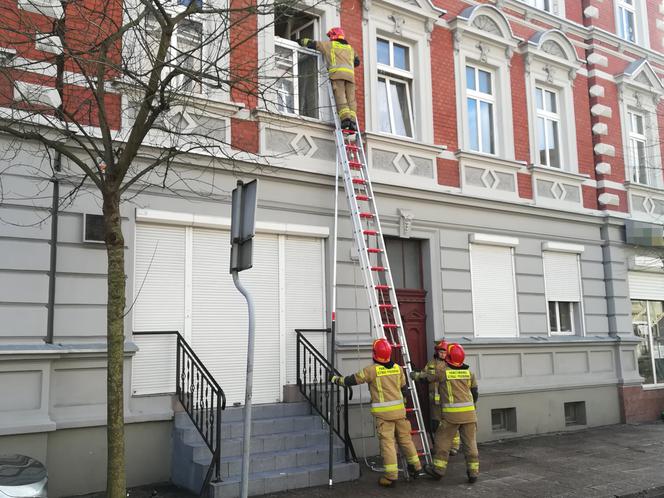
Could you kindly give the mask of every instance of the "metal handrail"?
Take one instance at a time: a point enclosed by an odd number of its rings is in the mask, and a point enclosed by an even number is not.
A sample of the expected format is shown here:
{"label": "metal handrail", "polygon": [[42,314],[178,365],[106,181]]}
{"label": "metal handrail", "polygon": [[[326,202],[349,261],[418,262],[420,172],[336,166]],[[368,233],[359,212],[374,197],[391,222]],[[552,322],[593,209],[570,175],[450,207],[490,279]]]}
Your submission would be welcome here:
{"label": "metal handrail", "polygon": [[[347,386],[339,386],[330,382],[330,376],[335,375],[341,375],[313,345],[303,334],[309,332],[321,332],[330,333],[331,329],[295,329],[297,336],[297,350],[296,357],[297,383],[300,391],[312,407],[334,431],[344,443],[344,448],[346,461],[357,461],[356,455],[349,432],[348,413],[349,400],[352,399],[352,389]],[[340,394],[343,389],[343,398]]]}
{"label": "metal handrail", "polygon": [[220,469],[221,449],[221,428],[222,412],[226,406],[226,398],[223,390],[187,342],[178,331],[148,331],[144,332],[134,332],[134,335],[175,335],[177,340],[176,359],[176,396],[206,444],[212,453],[212,460],[202,485],[200,495],[203,495],[211,479],[214,470],[216,482],[221,481]]}

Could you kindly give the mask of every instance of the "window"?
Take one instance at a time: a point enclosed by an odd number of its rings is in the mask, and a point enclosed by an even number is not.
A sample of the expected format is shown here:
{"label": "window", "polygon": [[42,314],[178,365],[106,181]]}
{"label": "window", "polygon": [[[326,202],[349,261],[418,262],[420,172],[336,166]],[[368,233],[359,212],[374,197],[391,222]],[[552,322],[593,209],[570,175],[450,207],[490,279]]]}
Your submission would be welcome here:
{"label": "window", "polygon": [[420,241],[416,239],[410,239],[390,237],[385,237],[385,245],[388,257],[394,285],[398,289],[408,288],[409,289],[420,289],[423,287],[422,280],[422,269],[421,258],[422,250]]}
{"label": "window", "polygon": [[579,270],[578,254],[564,252],[544,251],[543,256],[543,263],[547,304],[549,331],[551,335],[569,335],[582,334],[583,330],[581,315],[581,286]]}
{"label": "window", "polygon": [[387,39],[377,38],[377,61],[378,77],[377,98],[379,126],[379,131],[402,136],[413,137],[412,89],[413,75],[411,71],[410,48]]}
{"label": "window", "polygon": [[[184,72],[175,79],[173,83],[177,90],[192,93],[202,93],[202,86],[200,75],[203,70],[203,26],[202,22],[186,19],[179,22],[176,27],[172,39],[170,52],[166,57],[165,61],[172,67],[177,67]],[[148,14],[145,19],[146,41],[148,56],[152,63],[157,54],[162,33],[160,24],[152,15]]]}
{"label": "window", "polygon": [[541,165],[560,168],[561,163],[560,125],[561,123],[558,102],[558,94],[554,91],[538,86],[535,91],[537,129],[537,143],[539,155],[539,161]]}
{"label": "window", "polygon": [[105,225],[103,215],[93,214],[85,214],[84,215],[84,224],[83,242],[105,242]]}
{"label": "window", "polygon": [[516,409],[513,407],[509,408],[491,409],[492,432],[517,432],[516,417]]}
{"label": "window", "polygon": [[632,319],[634,334],[642,340],[637,350],[638,356],[638,369],[640,374],[644,379],[645,384],[664,384],[664,301],[632,300]]}
{"label": "window", "polygon": [[568,426],[582,425],[586,425],[586,413],[585,402],[581,401],[582,402],[568,402],[564,403],[565,425]]}
{"label": "window", "polygon": [[276,107],[278,112],[320,119],[320,100],[323,89],[319,83],[319,58],[316,52],[299,46],[296,40],[303,38],[315,39],[318,34],[318,18],[309,14],[287,7],[278,5],[275,9],[275,62],[277,70],[276,97]]}
{"label": "window", "polygon": [[643,184],[653,184],[653,175],[649,174],[646,156],[647,145],[646,147],[647,139],[644,124],[644,115],[630,111],[628,113],[628,152],[627,157],[630,170],[630,177],[632,182]]}
{"label": "window", "polygon": [[526,0],[528,4],[529,4],[535,7],[548,12],[553,12],[553,10],[554,0]]}
{"label": "window", "polygon": [[466,66],[467,109],[469,138],[469,146],[471,150],[495,155],[494,102],[493,73],[471,66]]}
{"label": "window", "polygon": [[[470,244],[473,313],[475,334],[478,337],[518,337],[517,310],[514,275],[513,248],[486,244]],[[500,292],[495,291],[500,288]]]}
{"label": "window", "polygon": [[636,16],[636,7],[635,3],[639,0],[617,0],[617,12],[618,34],[620,37],[628,41],[637,43]]}

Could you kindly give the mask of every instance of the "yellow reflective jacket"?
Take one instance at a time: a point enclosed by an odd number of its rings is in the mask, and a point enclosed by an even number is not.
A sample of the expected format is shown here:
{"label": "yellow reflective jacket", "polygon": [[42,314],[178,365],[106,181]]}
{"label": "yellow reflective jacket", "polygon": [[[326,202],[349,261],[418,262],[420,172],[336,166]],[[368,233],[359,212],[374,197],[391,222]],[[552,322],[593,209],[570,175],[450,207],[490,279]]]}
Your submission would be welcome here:
{"label": "yellow reflective jacket", "polygon": [[393,363],[384,365],[375,363],[354,374],[355,382],[358,384],[368,383],[371,397],[371,411],[374,416],[386,420],[395,420],[404,418],[406,414],[404,401],[401,389],[406,385],[406,379],[402,368],[397,364]]}
{"label": "yellow reflective jacket", "polygon": [[335,80],[344,80],[354,83],[354,67],[359,66],[359,61],[352,47],[347,43],[336,41],[315,41],[307,39],[302,39],[301,44],[321,52],[325,57],[328,68],[330,79]]}

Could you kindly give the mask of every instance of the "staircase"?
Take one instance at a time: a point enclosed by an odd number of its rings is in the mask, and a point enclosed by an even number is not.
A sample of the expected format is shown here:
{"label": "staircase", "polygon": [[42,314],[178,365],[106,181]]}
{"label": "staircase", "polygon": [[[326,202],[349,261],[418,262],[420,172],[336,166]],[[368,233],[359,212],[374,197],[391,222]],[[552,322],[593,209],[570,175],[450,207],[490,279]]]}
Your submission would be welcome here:
{"label": "staircase", "polygon": [[[308,402],[253,405],[252,410],[252,424],[249,495],[253,496],[299,488],[324,485],[328,483],[329,428],[318,415],[313,415]],[[176,485],[198,493],[211,461],[211,453],[185,411],[175,415],[171,478]],[[211,483],[211,495],[216,498],[237,497],[240,491],[243,439],[243,407],[225,409],[221,426],[221,477],[223,481]],[[353,462],[347,463],[344,457],[344,444],[339,440],[334,446],[334,482],[353,480],[359,478],[359,465]]]}

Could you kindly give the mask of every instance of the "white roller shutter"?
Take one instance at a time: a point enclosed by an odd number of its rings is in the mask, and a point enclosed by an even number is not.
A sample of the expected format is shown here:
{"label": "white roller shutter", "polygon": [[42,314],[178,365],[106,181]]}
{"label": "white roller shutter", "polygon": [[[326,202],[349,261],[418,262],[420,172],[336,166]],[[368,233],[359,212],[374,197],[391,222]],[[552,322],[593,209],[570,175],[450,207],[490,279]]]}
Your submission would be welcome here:
{"label": "white roller shutter", "polygon": [[[183,333],[184,324],[185,228],[138,224],[136,228],[134,284],[135,302],[133,309],[134,331],[164,331],[175,330]],[[139,349],[132,362],[132,391],[136,394],[147,394],[173,392],[175,385],[175,341],[173,336],[134,336]]]}
{"label": "white roller shutter", "polygon": [[478,244],[471,244],[472,297],[475,332],[476,337],[514,337],[518,336],[517,319],[517,308],[515,296],[513,256],[511,247],[507,247]]}
{"label": "white roller shutter", "polygon": [[581,302],[580,276],[579,275],[578,254],[546,251],[543,253],[544,271],[546,290],[546,297],[548,301]]}
{"label": "white roller shutter", "polygon": [[[192,270],[192,342],[193,348],[224,390],[229,403],[244,401],[247,341],[247,308],[245,299],[234,286],[229,270],[229,231],[193,228]],[[254,240],[254,268],[240,273],[240,279],[250,292],[254,300],[256,311],[256,332],[255,363],[253,385],[253,400],[257,403],[274,402],[280,400],[280,369],[278,236],[258,234]]]}
{"label": "white roller shutter", "polygon": [[[295,329],[306,328],[316,329],[324,327],[325,319],[324,266],[321,239],[287,236],[285,243],[285,283],[286,301],[286,382],[290,384],[296,383],[296,336]],[[322,354],[326,355],[326,346],[327,338],[325,333],[308,333],[307,338]]]}
{"label": "white roller shutter", "polygon": [[644,300],[655,300],[660,301],[664,300],[664,274],[659,273],[630,271],[628,275],[630,298]]}

